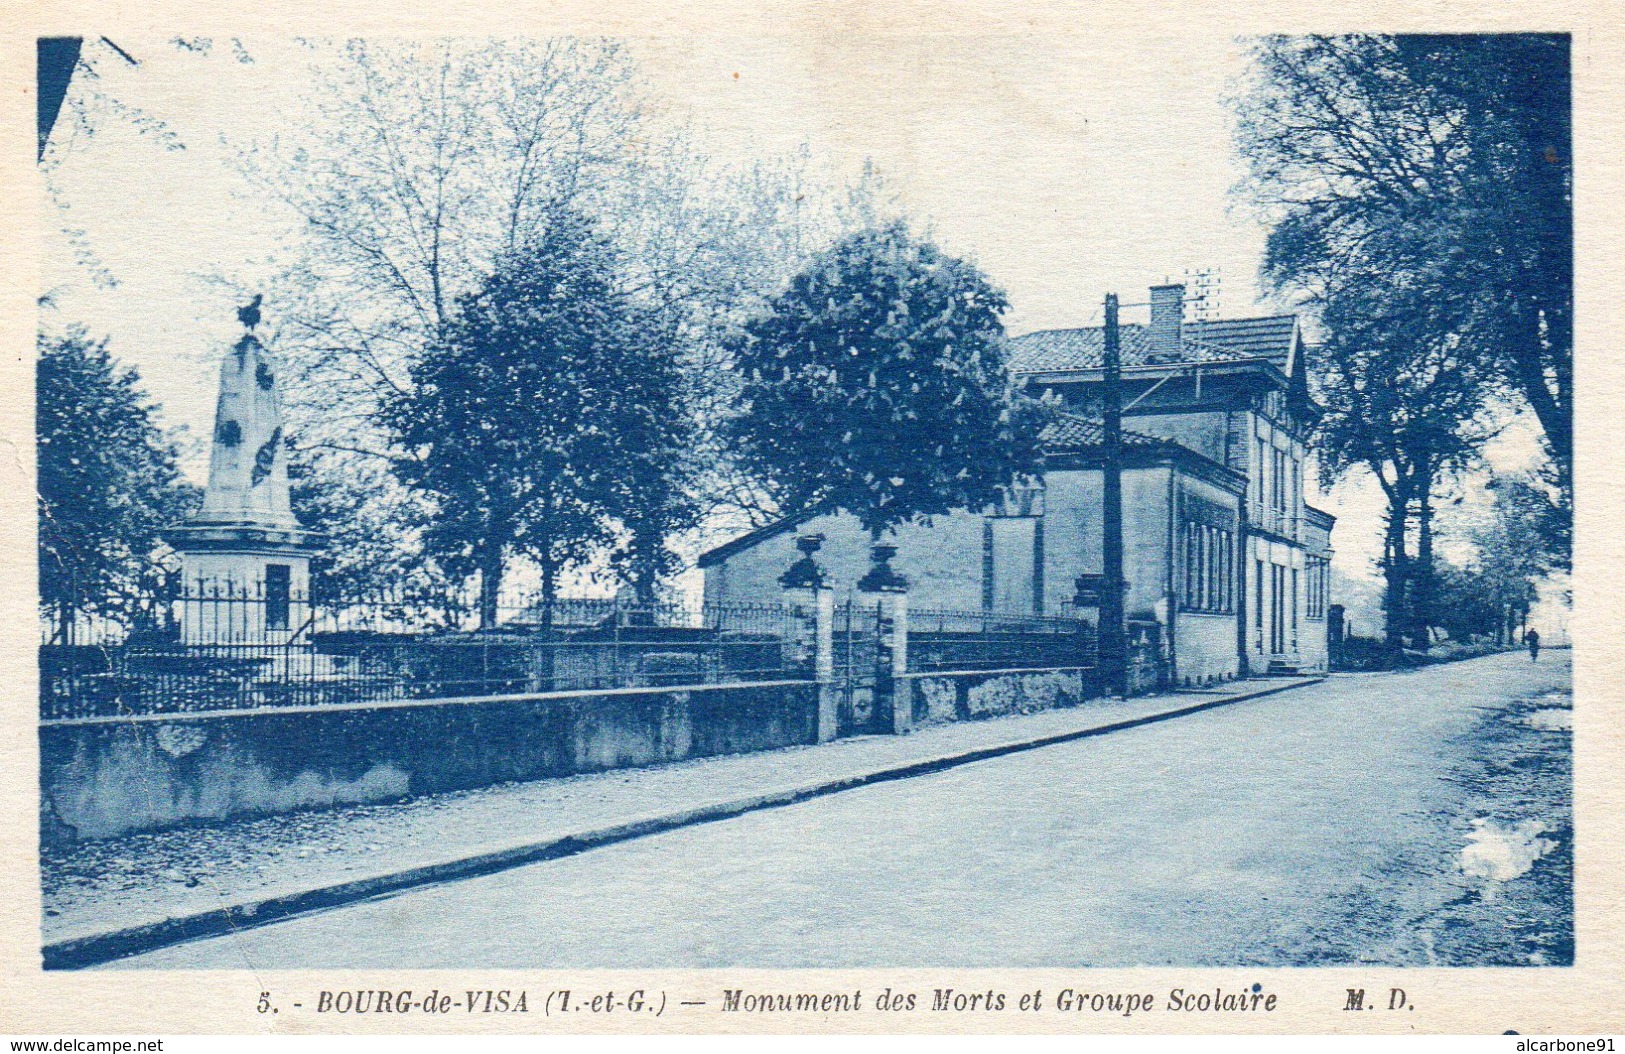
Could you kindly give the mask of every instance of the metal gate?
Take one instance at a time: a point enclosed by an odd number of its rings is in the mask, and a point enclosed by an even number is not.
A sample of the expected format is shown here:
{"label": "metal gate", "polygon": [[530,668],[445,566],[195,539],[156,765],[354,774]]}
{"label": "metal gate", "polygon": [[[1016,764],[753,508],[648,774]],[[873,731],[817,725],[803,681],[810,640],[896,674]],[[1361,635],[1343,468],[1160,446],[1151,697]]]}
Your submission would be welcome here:
{"label": "metal gate", "polygon": [[890,689],[890,678],[879,676],[881,609],[879,599],[865,600],[851,599],[836,605],[833,630],[833,651],[835,680],[839,691],[837,734],[842,737],[880,732],[887,700],[879,697]]}

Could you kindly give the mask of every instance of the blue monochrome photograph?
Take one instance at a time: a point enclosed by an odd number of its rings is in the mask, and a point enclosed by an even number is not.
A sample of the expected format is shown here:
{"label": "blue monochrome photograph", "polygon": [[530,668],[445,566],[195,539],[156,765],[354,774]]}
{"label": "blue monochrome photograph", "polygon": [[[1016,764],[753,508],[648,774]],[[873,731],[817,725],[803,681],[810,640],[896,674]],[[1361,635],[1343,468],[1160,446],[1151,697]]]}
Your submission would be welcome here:
{"label": "blue monochrome photograph", "polygon": [[1047,38],[1009,35],[725,39],[569,37],[339,38],[39,37],[37,173],[44,197],[35,361],[40,959],[46,970],[1561,967],[1575,964],[1571,637],[1574,326],[1570,37],[1561,34],[1367,35]]}

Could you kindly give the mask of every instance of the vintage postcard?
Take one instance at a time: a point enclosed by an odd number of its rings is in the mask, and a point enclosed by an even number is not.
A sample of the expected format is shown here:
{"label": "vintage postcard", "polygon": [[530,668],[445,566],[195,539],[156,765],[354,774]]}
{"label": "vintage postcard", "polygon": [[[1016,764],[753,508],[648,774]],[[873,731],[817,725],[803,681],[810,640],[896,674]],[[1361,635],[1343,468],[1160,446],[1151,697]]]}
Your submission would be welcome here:
{"label": "vintage postcard", "polygon": [[1625,1031],[1620,692],[1612,423],[1624,412],[1617,358],[1622,27],[1605,5],[1462,9],[1430,22],[1395,5],[983,5],[516,6],[453,18],[415,11],[7,8],[6,465],[5,991],[0,1030],[10,1036],[572,1032],[1351,1033],[1609,1037]]}

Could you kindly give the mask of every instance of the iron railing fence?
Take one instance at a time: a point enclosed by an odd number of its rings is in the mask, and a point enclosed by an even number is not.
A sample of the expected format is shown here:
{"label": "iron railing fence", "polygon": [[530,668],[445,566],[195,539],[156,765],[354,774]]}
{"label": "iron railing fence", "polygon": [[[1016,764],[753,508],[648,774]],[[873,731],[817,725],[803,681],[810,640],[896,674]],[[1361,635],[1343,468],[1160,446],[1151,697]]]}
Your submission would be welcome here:
{"label": "iron railing fence", "polygon": [[635,604],[608,599],[502,603],[493,627],[478,629],[478,612],[434,596],[342,597],[291,593],[286,597],[223,589],[179,593],[152,607],[148,618],[39,647],[43,719],[672,686],[809,677],[811,660],[790,610],[775,605]]}
{"label": "iron railing fence", "polygon": [[1064,616],[1045,616],[996,612],[910,609],[908,613],[908,667],[911,672],[962,670],[1025,669],[1095,666],[1097,659],[1097,637],[1094,626],[1086,620]]}
{"label": "iron railing fence", "polygon": [[639,608],[659,625],[699,625],[692,608],[679,604],[639,604],[611,598],[564,598],[545,603],[522,591],[505,591],[495,604],[493,625],[482,626],[479,596],[472,590],[398,589],[360,593],[336,591],[316,583],[310,588],[266,589],[264,584],[201,580],[139,597],[107,597],[74,612],[51,608],[41,611],[41,642],[47,644],[90,645],[116,644],[135,639],[168,638],[211,643],[278,644],[323,633],[361,631],[401,633],[472,631],[505,627],[530,628],[551,624],[563,627],[600,624],[619,610]]}

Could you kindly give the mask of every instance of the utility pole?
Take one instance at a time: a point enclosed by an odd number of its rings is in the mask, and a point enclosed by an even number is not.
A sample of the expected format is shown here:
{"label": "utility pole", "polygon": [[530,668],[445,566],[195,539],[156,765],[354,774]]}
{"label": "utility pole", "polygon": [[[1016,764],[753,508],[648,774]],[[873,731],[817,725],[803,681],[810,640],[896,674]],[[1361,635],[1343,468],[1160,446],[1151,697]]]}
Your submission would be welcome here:
{"label": "utility pole", "polygon": [[1121,369],[1117,294],[1108,294],[1105,299],[1105,316],[1103,356],[1102,413],[1104,440],[1103,491],[1103,578],[1100,599],[1099,647],[1104,686],[1113,695],[1127,695],[1127,643],[1125,638],[1124,607],[1122,483]]}

